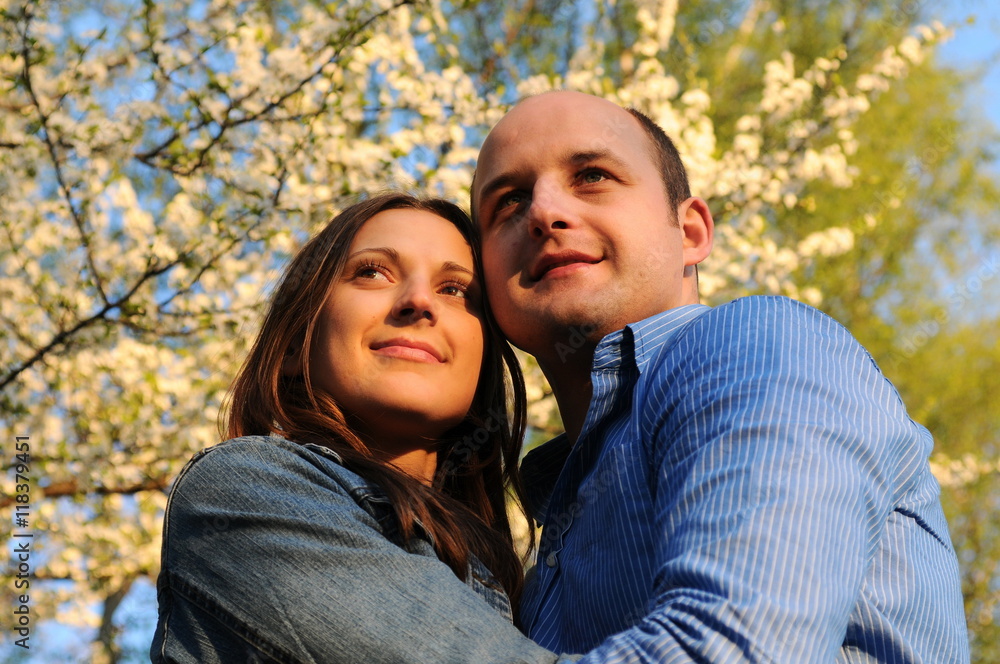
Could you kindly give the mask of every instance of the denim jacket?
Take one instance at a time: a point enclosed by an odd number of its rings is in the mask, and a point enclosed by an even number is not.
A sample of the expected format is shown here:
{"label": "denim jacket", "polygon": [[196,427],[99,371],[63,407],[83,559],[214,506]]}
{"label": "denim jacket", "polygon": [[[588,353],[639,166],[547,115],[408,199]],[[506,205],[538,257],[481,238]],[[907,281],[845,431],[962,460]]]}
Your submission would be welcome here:
{"label": "denim jacket", "polygon": [[161,570],[158,581],[159,618],[150,654],[152,662],[366,662],[506,662],[569,662],[537,646],[513,628],[509,601],[499,584],[478,560],[473,561],[464,585],[436,556],[428,540],[416,538],[403,542],[387,498],[378,488],[342,466],[336,453],[317,445],[301,445],[275,437],[247,437],[229,441],[199,453],[184,467],[171,492],[165,516]]}

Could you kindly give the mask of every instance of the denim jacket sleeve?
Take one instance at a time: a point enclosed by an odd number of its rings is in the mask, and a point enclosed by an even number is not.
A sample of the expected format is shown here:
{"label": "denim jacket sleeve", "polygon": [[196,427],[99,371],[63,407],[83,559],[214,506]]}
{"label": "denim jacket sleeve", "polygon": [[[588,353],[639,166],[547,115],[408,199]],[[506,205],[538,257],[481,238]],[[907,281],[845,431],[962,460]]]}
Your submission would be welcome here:
{"label": "denim jacket sleeve", "polygon": [[408,551],[388,539],[374,517],[359,505],[338,477],[334,461],[293,443],[272,438],[244,438],[204,451],[184,469],[172,492],[164,526],[162,568],[158,584],[159,620],[150,655],[153,662],[422,662],[498,662],[550,663],[562,660],[525,638],[434,556]]}

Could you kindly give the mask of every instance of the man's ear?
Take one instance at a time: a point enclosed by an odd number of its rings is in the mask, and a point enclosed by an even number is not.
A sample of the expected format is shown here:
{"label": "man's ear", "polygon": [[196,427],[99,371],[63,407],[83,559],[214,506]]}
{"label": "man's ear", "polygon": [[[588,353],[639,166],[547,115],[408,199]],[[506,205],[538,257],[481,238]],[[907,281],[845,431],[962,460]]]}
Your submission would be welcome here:
{"label": "man's ear", "polygon": [[685,266],[693,266],[703,261],[712,251],[714,236],[714,220],[706,202],[702,198],[690,197],[681,204],[678,209],[678,222],[683,233],[683,257]]}
{"label": "man's ear", "polygon": [[297,344],[288,348],[282,361],[281,370],[282,375],[288,377],[298,376],[302,374],[302,344]]}

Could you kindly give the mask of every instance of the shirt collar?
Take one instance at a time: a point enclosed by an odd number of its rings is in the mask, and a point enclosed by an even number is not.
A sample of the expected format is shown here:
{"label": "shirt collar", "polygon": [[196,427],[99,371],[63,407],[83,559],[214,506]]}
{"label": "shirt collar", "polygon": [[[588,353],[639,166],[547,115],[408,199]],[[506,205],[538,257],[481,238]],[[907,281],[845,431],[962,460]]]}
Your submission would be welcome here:
{"label": "shirt collar", "polygon": [[654,354],[672,339],[675,334],[688,323],[710,310],[709,306],[701,304],[691,304],[671,309],[631,324],[622,329],[606,335],[596,347],[592,367],[593,372],[620,371],[624,362],[634,365],[641,374]]}
{"label": "shirt collar", "polygon": [[[629,325],[604,337],[595,349],[592,372],[606,374],[608,380],[596,382],[587,420],[600,420],[611,405],[617,392],[630,385],[631,381],[621,382],[620,374],[634,366],[640,375],[656,353],[688,323],[710,310],[707,305],[693,304],[669,310]],[[566,461],[573,449],[564,433],[529,452],[521,465],[521,476],[529,509],[539,522],[543,522],[553,487]]]}

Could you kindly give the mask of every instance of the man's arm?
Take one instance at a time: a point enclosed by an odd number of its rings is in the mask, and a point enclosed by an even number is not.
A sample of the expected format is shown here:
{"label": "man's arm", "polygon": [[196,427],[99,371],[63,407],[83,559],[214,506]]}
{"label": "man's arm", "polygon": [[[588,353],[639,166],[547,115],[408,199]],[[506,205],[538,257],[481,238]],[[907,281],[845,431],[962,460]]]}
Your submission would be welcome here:
{"label": "man's arm", "polygon": [[[226,643],[245,641],[255,652],[289,662],[495,662],[554,663],[559,658],[534,644],[491,608],[435,557],[407,552],[384,537],[374,519],[336,481],[318,467],[330,461],[261,439],[213,449],[187,469],[172,497],[165,532],[165,582],[170,592],[166,642],[156,644],[168,653],[181,649],[194,661],[205,660],[195,650],[222,632]],[[204,636],[183,642],[193,632]]]}
{"label": "man's arm", "polygon": [[[581,662],[749,662],[834,663],[845,640],[871,638],[878,644],[858,643],[858,648],[907,648],[894,634],[848,634],[849,618],[857,603],[896,500],[925,471],[931,438],[908,419],[896,393],[868,356],[841,326],[815,311],[778,298],[755,298],[756,303],[736,303],[697,321],[672,352],[673,366],[661,367],[660,383],[636,399],[649,404],[642,427],[650,441],[657,540],[655,593],[647,615],[632,628],[608,639]],[[921,546],[950,547],[943,541],[928,534]],[[924,563],[898,559],[899,568]],[[896,556],[924,555],[899,549]]]}

